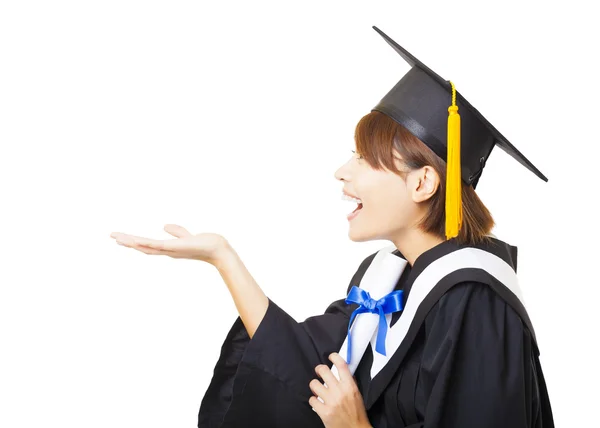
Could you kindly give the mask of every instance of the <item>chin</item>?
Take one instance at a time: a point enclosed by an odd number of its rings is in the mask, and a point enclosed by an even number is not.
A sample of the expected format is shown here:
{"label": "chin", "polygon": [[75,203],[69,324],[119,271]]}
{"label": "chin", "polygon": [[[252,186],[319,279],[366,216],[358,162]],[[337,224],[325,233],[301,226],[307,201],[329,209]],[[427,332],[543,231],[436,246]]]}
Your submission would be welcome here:
{"label": "chin", "polygon": [[365,242],[377,239],[373,234],[363,233],[350,227],[348,234],[349,239],[354,242]]}
{"label": "chin", "polygon": [[357,225],[349,225],[348,238],[354,242],[363,242],[379,240],[387,240],[391,241],[390,234],[385,230],[378,230],[371,228],[371,230],[366,230],[356,226]]}
{"label": "chin", "polygon": [[365,242],[370,240],[362,237],[355,237],[350,234],[348,236],[351,241],[356,242]]}

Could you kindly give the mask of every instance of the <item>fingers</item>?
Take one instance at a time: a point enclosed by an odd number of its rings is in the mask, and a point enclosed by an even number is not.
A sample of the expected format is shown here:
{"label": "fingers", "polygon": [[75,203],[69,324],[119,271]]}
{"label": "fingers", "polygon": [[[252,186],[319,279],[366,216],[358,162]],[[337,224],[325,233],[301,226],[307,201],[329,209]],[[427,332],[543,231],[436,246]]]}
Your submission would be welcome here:
{"label": "fingers", "polygon": [[167,255],[176,258],[177,252],[165,249],[154,248],[140,243],[138,237],[135,237],[128,235],[115,232],[110,235],[116,240],[117,244],[137,250],[146,254],[157,255]]}
{"label": "fingers", "polygon": [[314,396],[313,396],[309,398],[309,403],[316,413],[320,416],[325,413],[325,412],[327,408],[324,403],[318,400],[318,398]]}
{"label": "fingers", "polygon": [[142,238],[136,236],[123,233],[119,232],[115,232],[111,233],[110,237],[114,239],[119,243],[130,244],[135,244],[137,239]]}
{"label": "fingers", "polygon": [[181,246],[176,243],[180,241],[178,239],[168,240],[157,240],[131,235],[125,234],[117,232],[113,232],[111,235],[112,238],[116,239],[118,243],[135,248],[136,245],[148,247],[157,250],[167,251],[167,252],[175,250]]}
{"label": "fingers", "polygon": [[130,247],[132,248],[146,254],[153,255],[166,255],[171,257],[175,257],[175,253],[162,250],[157,250],[142,246],[137,246],[139,247]]}
{"label": "fingers", "polygon": [[315,371],[323,380],[328,386],[328,387],[332,387],[332,386],[337,384],[338,382],[337,378],[335,377],[331,371],[328,366],[322,364],[317,366],[316,365]]}
{"label": "fingers", "polygon": [[188,230],[181,226],[173,224],[168,224],[164,226],[164,230],[168,233],[174,236],[179,238],[183,238],[188,236],[192,236],[192,235]]}
{"label": "fingers", "polygon": [[319,397],[325,401],[326,402],[328,402],[324,399],[326,399],[328,394],[328,390],[319,380],[315,379],[313,379],[309,384],[309,386],[311,390],[315,395],[315,396]]}
{"label": "fingers", "polygon": [[309,403],[319,416],[326,427],[370,426],[364,405],[362,396],[347,365],[346,361],[337,353],[333,353],[328,356],[341,376],[339,382],[327,365],[318,365],[315,370],[324,380],[327,385],[323,385],[317,380],[312,380],[309,385],[315,396],[309,397]]}
{"label": "fingers", "polygon": [[169,250],[172,246],[171,242],[176,240],[157,240],[134,236],[130,236],[136,244],[141,245],[155,249],[162,250]]}
{"label": "fingers", "polygon": [[133,239],[129,236],[125,234],[117,232],[113,232],[110,236],[120,245],[126,246],[130,246],[135,245],[135,240]]}
{"label": "fingers", "polygon": [[350,371],[346,362],[338,353],[333,353],[328,357],[333,363],[337,369],[340,377],[340,381],[345,382],[350,381],[354,381],[353,375]]}

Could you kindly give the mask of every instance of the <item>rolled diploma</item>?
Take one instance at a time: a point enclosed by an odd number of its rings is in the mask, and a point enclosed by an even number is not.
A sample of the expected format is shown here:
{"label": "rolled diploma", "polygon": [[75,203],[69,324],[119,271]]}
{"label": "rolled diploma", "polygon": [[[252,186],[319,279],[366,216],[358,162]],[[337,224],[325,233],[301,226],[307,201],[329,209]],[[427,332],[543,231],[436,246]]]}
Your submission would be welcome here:
{"label": "rolled diploma", "polygon": [[[384,249],[378,253],[364,275],[360,283],[360,288],[368,291],[373,299],[378,300],[393,291],[395,286],[407,264],[406,260],[395,255]],[[379,322],[379,314],[369,313],[361,313],[356,316],[351,327],[352,342],[351,357],[351,363],[347,365],[353,375],[373,336],[377,334]],[[347,353],[348,339],[347,336],[338,354],[340,354],[346,361]],[[339,381],[339,372],[334,364],[331,370]]]}

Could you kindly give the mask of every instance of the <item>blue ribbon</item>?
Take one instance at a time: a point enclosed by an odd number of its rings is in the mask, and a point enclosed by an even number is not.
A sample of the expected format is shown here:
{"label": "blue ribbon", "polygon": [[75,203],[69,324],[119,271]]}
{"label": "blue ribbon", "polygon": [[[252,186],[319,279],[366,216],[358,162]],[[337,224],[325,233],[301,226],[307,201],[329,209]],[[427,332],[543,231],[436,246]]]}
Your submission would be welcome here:
{"label": "blue ribbon", "polygon": [[379,326],[376,343],[376,351],[384,356],[386,355],[385,346],[385,340],[387,332],[387,324],[385,314],[396,312],[403,310],[402,298],[403,294],[403,290],[397,290],[390,293],[378,300],[374,300],[367,291],[353,285],[345,301],[347,304],[356,303],[360,305],[351,315],[348,327],[347,338],[348,336],[347,363],[350,364],[351,356],[351,326],[355,316],[361,313],[379,313]]}

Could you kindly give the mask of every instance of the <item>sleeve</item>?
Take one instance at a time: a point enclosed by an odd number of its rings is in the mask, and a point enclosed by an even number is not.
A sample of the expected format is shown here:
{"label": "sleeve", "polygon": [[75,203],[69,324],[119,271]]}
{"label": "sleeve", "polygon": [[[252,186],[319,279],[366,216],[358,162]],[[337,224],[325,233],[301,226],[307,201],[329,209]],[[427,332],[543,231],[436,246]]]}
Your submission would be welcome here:
{"label": "sleeve", "polygon": [[[328,358],[330,353],[339,351],[345,337],[350,315],[358,305],[345,303],[345,298],[331,303],[322,315],[311,317],[302,322],[297,322],[269,298],[269,308],[251,340],[240,318],[236,319],[222,346],[220,356],[214,370],[213,376],[201,404],[198,417],[198,427],[205,428],[248,426],[248,421],[253,421],[251,426],[300,428],[323,427],[321,420],[307,402],[312,394],[308,385],[315,376],[314,368],[320,364],[332,365]],[[348,289],[358,284],[376,254],[372,254],[363,261],[350,282]]]}
{"label": "sleeve", "polygon": [[487,285],[478,283],[464,283],[455,286],[443,296],[429,314],[425,322],[425,340],[416,394],[417,412],[424,428],[464,428],[475,427],[498,428],[522,428],[539,426],[539,394],[534,353],[530,334],[515,311],[509,306]]}

